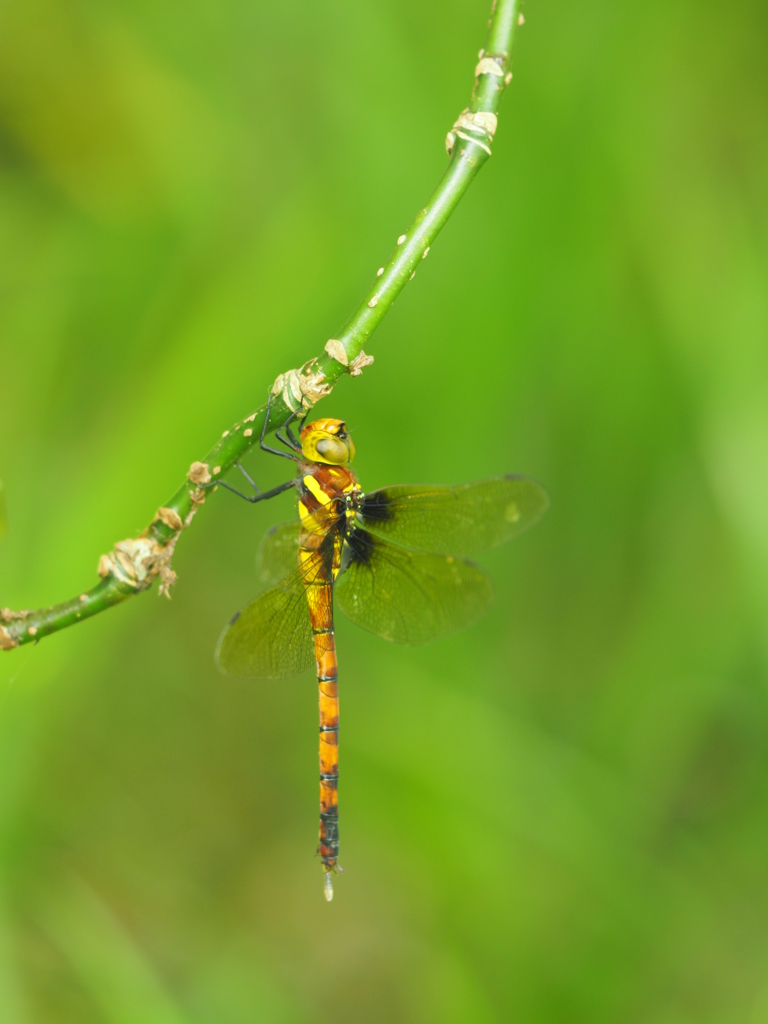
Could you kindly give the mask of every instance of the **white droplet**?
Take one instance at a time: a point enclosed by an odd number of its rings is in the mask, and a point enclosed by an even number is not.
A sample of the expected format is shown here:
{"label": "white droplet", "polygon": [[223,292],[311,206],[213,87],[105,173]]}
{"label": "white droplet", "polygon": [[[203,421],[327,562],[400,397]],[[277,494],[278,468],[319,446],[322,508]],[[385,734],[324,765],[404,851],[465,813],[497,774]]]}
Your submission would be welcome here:
{"label": "white droplet", "polygon": [[331,873],[326,871],[324,882],[324,894],[325,898],[329,903],[333,898],[333,887]]}

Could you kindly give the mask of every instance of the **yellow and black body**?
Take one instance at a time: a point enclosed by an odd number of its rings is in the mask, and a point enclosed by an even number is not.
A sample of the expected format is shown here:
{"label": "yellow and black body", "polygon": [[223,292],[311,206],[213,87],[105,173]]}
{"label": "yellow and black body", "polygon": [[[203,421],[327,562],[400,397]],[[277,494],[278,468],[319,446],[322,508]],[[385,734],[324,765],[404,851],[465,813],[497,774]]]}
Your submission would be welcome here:
{"label": "yellow and black body", "polygon": [[545,490],[528,478],[508,475],[456,486],[401,485],[364,493],[349,465],[356,452],[343,420],[323,418],[303,426],[298,440],[287,426],[275,435],[290,449],[290,453],[267,447],[262,430],[261,449],[293,460],[297,472],[293,479],[270,491],[247,498],[257,502],[293,487],[298,493],[298,519],[272,529],[261,546],[262,576],[272,585],[233,618],[220,638],[216,657],[222,670],[235,675],[274,679],[292,676],[315,664],[319,688],[320,738],[320,822],[319,853],[325,873],[325,895],[333,898],[331,875],[338,865],[338,753],[339,719],[338,672],[334,630],[334,604],[361,627],[391,641],[404,644],[424,644],[471,623],[486,611],[494,596],[491,577],[466,557],[506,541],[537,521],[549,504]]}
{"label": "yellow and black body", "polygon": [[[346,517],[348,497],[360,492],[360,484],[346,464],[354,457],[354,446],[342,420],[322,419],[305,426],[299,434],[304,461],[299,462],[299,512],[302,528],[299,538],[299,566],[304,576],[313,636],[319,693],[320,733],[320,823],[319,852],[326,873],[336,868],[339,846],[338,817],[338,745],[339,723],[338,673],[334,631],[332,586],[340,571],[344,531],[337,529],[322,529],[329,511],[332,521],[340,525]],[[317,549],[323,545],[332,546],[329,557],[320,555]]]}

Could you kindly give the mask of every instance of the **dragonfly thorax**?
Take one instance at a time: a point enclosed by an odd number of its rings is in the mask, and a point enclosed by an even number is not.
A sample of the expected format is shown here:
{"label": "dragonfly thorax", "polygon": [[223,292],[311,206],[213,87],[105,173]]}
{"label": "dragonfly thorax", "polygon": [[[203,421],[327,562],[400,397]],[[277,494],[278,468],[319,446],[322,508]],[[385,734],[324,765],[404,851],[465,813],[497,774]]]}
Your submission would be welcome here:
{"label": "dragonfly thorax", "polygon": [[360,492],[360,486],[355,476],[347,466],[326,464],[314,462],[302,462],[299,466],[299,480],[298,485],[300,514],[302,518],[322,508],[330,511],[330,506],[337,505],[339,515],[343,510],[344,506],[349,504],[351,498]]}
{"label": "dragonfly thorax", "polygon": [[355,447],[347,432],[345,422],[337,419],[324,418],[305,425],[301,431],[300,438],[303,454],[306,459],[324,464],[339,465],[352,461],[355,453]]}

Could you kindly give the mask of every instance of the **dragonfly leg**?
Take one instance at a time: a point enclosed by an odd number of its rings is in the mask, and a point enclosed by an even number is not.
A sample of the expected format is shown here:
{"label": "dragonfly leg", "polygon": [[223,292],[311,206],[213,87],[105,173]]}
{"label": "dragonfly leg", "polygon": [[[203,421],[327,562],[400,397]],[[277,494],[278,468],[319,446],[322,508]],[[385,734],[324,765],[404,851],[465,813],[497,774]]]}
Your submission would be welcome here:
{"label": "dragonfly leg", "polygon": [[235,464],[237,468],[243,475],[247,481],[251,486],[257,495],[261,495],[262,494],[261,490],[254,481],[243,466],[237,461]]}
{"label": "dragonfly leg", "polygon": [[[295,451],[302,452],[301,444],[294,435],[291,428],[291,424],[301,412],[301,407],[298,407],[291,415],[280,428],[276,430],[275,435],[281,442]],[[302,427],[303,422],[306,417],[306,413],[302,421]]]}
{"label": "dragonfly leg", "polygon": [[[276,430],[275,435],[279,440],[294,451],[298,452],[302,451],[301,446],[297,439],[292,433],[290,425],[290,421],[286,421],[283,427]],[[288,435],[287,438],[283,432],[284,431]]]}
{"label": "dragonfly leg", "polygon": [[[297,450],[301,451],[301,445],[298,439],[295,439],[290,427],[293,417],[290,417],[285,426],[289,437],[296,442]],[[300,434],[304,427],[309,416],[311,410],[307,409],[304,413],[298,425],[299,433]],[[301,410],[299,408],[296,412],[297,417]]]}
{"label": "dragonfly leg", "polygon": [[[272,396],[271,393],[268,398],[267,407],[263,423],[260,439],[260,448],[264,451],[278,456],[287,458],[293,461],[297,461],[296,455],[276,449],[265,444],[266,433],[269,421]],[[299,410],[295,410],[288,419],[287,424],[296,416]],[[279,430],[275,433],[279,440],[284,440],[279,435]],[[289,444],[285,440],[284,443]]]}
{"label": "dragonfly leg", "polygon": [[227,489],[241,498],[251,503],[255,503],[269,499],[279,494],[296,485],[296,479],[292,479],[265,492],[260,492],[255,495],[247,495],[238,490],[223,480],[214,481],[202,487],[208,488],[217,484]]}

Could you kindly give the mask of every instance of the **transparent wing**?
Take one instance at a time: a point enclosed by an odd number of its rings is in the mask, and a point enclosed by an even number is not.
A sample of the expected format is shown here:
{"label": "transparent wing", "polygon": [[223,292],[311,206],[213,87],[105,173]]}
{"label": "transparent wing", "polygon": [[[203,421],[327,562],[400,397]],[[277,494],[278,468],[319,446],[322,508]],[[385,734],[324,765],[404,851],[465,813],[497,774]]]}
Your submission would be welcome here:
{"label": "transparent wing", "polygon": [[396,643],[411,645],[424,644],[472,623],[485,612],[493,600],[494,591],[491,579],[474,564],[459,558],[396,547],[359,528],[348,537],[348,563],[345,573],[336,581],[335,592],[339,607],[353,621],[365,629]]}
{"label": "transparent wing", "polygon": [[[304,521],[303,542],[313,552],[301,568],[296,567],[277,584],[258,596],[231,620],[221,635],[216,652],[217,663],[224,672],[232,675],[274,679],[290,677],[311,666],[314,661],[314,648],[306,587],[331,581],[335,536],[328,524],[339,523],[339,514],[324,513],[322,517]],[[316,613],[332,622],[332,607],[325,608],[321,603],[332,601],[332,587],[324,585],[314,591],[313,601]],[[275,554],[273,569],[278,560]]]}
{"label": "transparent wing", "polygon": [[298,520],[288,522],[273,526],[263,538],[257,557],[257,564],[260,575],[264,582],[271,584],[277,584],[295,571],[298,563],[299,538],[302,526]]}
{"label": "transparent wing", "polygon": [[446,554],[467,555],[489,549],[510,539],[535,523],[542,516],[549,504],[548,496],[543,487],[531,479],[520,476],[504,476],[456,486],[433,486],[403,485],[384,488],[365,495],[360,507],[363,525],[378,536],[420,550]]}
{"label": "transparent wing", "polygon": [[265,591],[234,616],[222,633],[216,651],[216,660],[220,668],[229,675],[275,679],[290,677],[310,667],[314,662],[313,639],[302,571],[295,570],[282,583]]}

